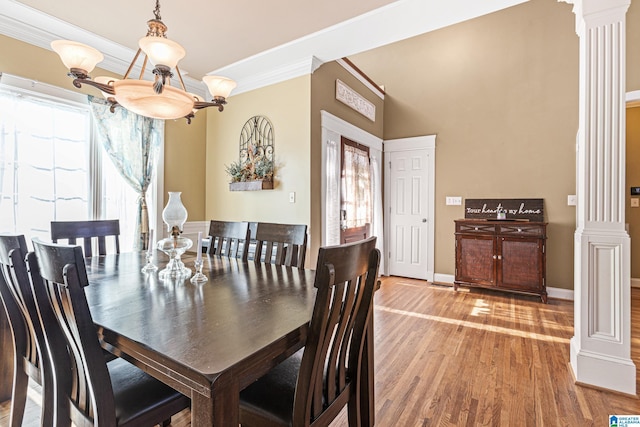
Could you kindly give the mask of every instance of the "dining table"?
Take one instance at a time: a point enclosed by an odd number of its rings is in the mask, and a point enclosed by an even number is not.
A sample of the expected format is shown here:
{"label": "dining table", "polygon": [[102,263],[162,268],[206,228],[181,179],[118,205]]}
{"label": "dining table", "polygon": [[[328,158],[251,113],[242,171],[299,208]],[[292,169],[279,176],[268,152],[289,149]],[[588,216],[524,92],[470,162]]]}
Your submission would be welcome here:
{"label": "dining table", "polygon": [[[146,273],[141,271],[146,262],[144,252],[135,252],[90,257],[85,261],[89,282],[85,292],[102,347],[130,362],[191,398],[191,426],[238,426],[240,391],[304,346],[315,299],[314,270],[283,266],[216,256],[202,255],[204,273],[208,279],[205,283],[193,284],[188,278],[160,280],[157,271]],[[365,425],[373,425],[373,372],[373,348],[369,345],[363,365],[364,375],[361,408]],[[155,252],[152,262],[162,270],[169,259],[163,252]],[[193,268],[195,254],[181,257],[186,266]]]}

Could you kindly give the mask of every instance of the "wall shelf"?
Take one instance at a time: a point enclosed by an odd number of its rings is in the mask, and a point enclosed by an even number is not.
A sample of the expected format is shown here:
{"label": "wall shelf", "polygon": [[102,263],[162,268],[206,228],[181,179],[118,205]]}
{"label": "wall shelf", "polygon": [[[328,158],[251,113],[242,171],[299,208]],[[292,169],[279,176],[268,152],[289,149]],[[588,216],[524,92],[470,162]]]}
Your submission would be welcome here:
{"label": "wall shelf", "polygon": [[257,180],[255,181],[235,182],[229,183],[229,187],[230,191],[248,191],[269,190],[273,189],[273,181],[263,181]]}

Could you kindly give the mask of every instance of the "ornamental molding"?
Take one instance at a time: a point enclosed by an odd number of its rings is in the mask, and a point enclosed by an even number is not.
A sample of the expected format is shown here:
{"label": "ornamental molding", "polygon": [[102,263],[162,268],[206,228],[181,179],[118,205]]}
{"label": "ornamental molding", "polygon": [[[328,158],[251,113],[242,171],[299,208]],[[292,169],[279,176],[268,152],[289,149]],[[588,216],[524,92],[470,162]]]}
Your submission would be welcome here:
{"label": "ornamental molding", "polygon": [[339,79],[336,79],[336,99],[340,101],[366,117],[373,122],[375,122],[375,116],[376,108],[374,104],[362,96]]}

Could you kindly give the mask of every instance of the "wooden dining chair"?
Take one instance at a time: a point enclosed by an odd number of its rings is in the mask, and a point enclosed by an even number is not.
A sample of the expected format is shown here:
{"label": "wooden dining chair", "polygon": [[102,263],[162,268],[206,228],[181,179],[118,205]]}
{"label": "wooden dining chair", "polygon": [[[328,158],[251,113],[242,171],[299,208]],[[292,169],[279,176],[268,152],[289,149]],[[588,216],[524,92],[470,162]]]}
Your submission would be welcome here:
{"label": "wooden dining chair", "polygon": [[55,371],[57,393],[61,393],[65,399],[61,399],[66,405],[60,409],[66,416],[65,425],[112,427],[119,426],[169,425],[171,416],[190,406],[190,399],[121,358],[117,358],[107,363],[104,358],[83,288],[89,285],[82,250],[79,246],[72,246],[43,242],[33,239],[34,253],[30,253],[27,258],[33,288],[45,291],[35,293],[36,303],[41,313],[46,312],[54,317],[55,321],[43,325],[48,345],[64,351],[50,353]]}
{"label": "wooden dining chair", "polygon": [[292,426],[328,426],[347,404],[349,426],[361,426],[360,408],[362,387],[366,387],[366,381],[361,380],[365,334],[372,315],[373,296],[376,284],[380,257],[380,253],[375,247],[376,236],[365,240],[345,245],[319,248],[314,286],[318,289],[304,349],[295,354],[274,368],[240,393],[240,422],[243,427]]}
{"label": "wooden dining chair", "polygon": [[210,241],[209,254],[233,258],[238,258],[243,261],[247,261],[249,248],[250,235],[249,224],[246,222],[235,222],[211,220],[209,230]]}
{"label": "wooden dining chair", "polygon": [[[53,378],[51,368],[48,363],[49,357],[33,295],[31,291],[25,260],[27,248],[25,239],[23,235],[0,235],[0,267],[2,271],[0,278],[0,297],[4,306],[12,332],[13,342],[13,376],[9,426],[17,427],[22,425],[26,402],[29,377],[42,387],[41,426],[47,426],[57,425],[54,421],[54,407]],[[4,348],[2,352],[10,350]]]}
{"label": "wooden dining chair", "polygon": [[258,223],[255,236],[256,242],[256,247],[254,260],[270,264],[276,264],[303,268],[306,256],[307,242],[307,225],[296,225],[269,223]]}
{"label": "wooden dining chair", "polygon": [[76,245],[78,239],[82,239],[82,244],[85,256],[90,258],[93,254],[92,243],[96,239],[98,248],[98,255],[107,255],[106,237],[114,237],[115,253],[120,253],[119,241],[120,229],[119,220],[115,220],[99,220],[77,221],[51,221],[51,239],[55,244],[61,239],[66,239],[70,245]]}

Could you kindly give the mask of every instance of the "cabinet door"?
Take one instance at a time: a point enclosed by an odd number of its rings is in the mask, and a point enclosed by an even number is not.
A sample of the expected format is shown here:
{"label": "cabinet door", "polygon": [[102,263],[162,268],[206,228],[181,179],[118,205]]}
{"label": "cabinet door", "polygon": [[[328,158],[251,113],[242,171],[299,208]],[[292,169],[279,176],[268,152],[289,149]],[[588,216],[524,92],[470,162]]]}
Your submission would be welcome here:
{"label": "cabinet door", "polygon": [[496,240],[494,236],[482,235],[456,235],[456,270],[455,281],[488,286],[492,286],[496,284],[495,275],[495,264]]}
{"label": "cabinet door", "polygon": [[498,242],[497,285],[502,288],[536,292],[542,290],[543,270],[543,243],[543,239],[536,238],[499,237]]}

